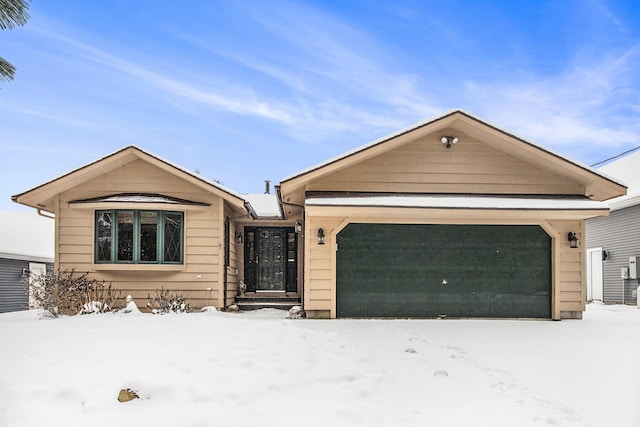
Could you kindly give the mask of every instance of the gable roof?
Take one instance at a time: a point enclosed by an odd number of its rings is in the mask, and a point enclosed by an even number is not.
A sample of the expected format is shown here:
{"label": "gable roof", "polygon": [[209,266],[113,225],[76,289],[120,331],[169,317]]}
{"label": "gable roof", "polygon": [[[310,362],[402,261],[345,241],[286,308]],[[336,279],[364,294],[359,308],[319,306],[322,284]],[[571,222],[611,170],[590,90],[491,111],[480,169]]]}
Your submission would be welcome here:
{"label": "gable roof", "polygon": [[132,145],[119,150],[115,152],[25,192],[12,196],[14,202],[22,204],[41,210],[53,212],[52,196],[68,190],[80,184],[138,159],[146,161],[160,168],[224,199],[240,210],[246,211],[244,198],[239,194],[213,181],[208,180],[199,175]]}
{"label": "gable roof", "polygon": [[412,141],[421,136],[436,133],[451,127],[459,128],[465,132],[477,136],[485,143],[516,157],[552,170],[562,176],[566,176],[584,184],[587,189],[585,196],[597,200],[606,200],[624,194],[626,189],[623,183],[590,167],[570,159],[482,120],[462,110],[453,110],[419,123],[371,142],[341,155],[285,178],[280,185],[281,191],[287,195],[302,188],[310,182],[391,150]]}

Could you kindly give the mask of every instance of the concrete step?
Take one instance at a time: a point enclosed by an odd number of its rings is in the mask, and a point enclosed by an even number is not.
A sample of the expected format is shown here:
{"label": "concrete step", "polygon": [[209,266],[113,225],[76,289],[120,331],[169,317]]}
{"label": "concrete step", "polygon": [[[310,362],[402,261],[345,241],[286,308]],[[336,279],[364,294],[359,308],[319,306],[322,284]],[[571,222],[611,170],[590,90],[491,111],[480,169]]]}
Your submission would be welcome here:
{"label": "concrete step", "polygon": [[292,307],[300,304],[300,301],[274,301],[270,302],[264,301],[237,301],[236,304],[240,309],[244,311],[255,310],[266,308],[272,308],[284,310],[288,310]]}
{"label": "concrete step", "polygon": [[265,308],[273,308],[285,310],[288,310],[292,307],[301,304],[301,300],[299,295],[294,293],[274,292],[250,292],[252,293],[247,293],[243,296],[238,295],[235,299],[236,305],[242,310],[255,310]]}
{"label": "concrete step", "polygon": [[300,298],[294,297],[236,297],[236,302],[239,303],[283,303],[300,304]]}

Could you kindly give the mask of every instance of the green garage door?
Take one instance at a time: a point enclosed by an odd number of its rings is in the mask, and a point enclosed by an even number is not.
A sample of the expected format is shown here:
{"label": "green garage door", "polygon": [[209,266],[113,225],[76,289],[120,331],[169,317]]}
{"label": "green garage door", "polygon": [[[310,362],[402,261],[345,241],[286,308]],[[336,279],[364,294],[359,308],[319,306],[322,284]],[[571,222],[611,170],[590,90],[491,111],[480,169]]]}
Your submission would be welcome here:
{"label": "green garage door", "polygon": [[551,318],[551,238],[538,226],[350,224],[337,235],[337,317],[435,317],[443,315],[453,317],[529,318]]}

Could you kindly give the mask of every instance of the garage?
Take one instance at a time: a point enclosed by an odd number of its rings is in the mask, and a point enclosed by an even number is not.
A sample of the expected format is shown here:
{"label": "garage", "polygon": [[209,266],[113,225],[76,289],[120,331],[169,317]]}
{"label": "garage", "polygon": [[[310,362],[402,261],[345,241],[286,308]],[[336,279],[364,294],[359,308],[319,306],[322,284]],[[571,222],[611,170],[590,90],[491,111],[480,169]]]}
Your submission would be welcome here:
{"label": "garage", "polygon": [[454,317],[519,318],[551,318],[551,237],[538,225],[394,224],[350,223],[337,234],[336,271],[336,317],[411,317],[415,318]]}

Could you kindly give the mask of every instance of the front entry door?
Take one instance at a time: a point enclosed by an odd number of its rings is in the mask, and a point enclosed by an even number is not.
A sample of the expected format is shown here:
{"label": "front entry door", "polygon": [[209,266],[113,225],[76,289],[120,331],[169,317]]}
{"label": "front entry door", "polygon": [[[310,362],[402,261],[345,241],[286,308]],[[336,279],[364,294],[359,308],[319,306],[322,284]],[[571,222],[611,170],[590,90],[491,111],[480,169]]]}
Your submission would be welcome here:
{"label": "front entry door", "polygon": [[296,292],[297,250],[297,237],[291,228],[254,227],[245,229],[245,281],[248,292]]}
{"label": "front entry door", "polygon": [[257,276],[256,291],[284,291],[285,281],[285,261],[284,240],[282,230],[278,229],[263,228],[259,230],[257,250]]}

